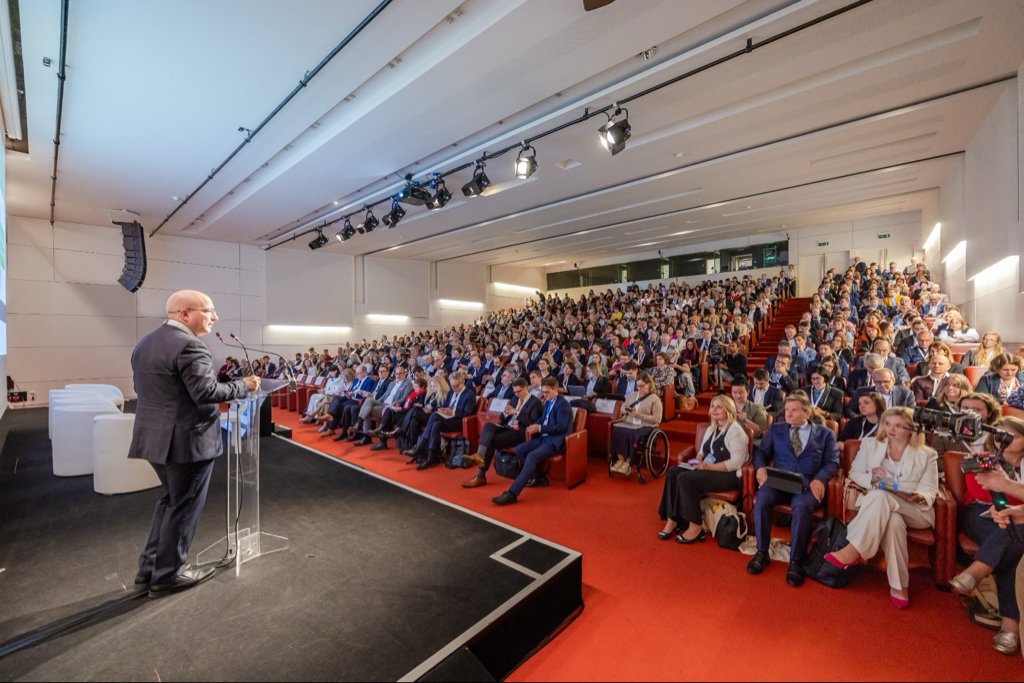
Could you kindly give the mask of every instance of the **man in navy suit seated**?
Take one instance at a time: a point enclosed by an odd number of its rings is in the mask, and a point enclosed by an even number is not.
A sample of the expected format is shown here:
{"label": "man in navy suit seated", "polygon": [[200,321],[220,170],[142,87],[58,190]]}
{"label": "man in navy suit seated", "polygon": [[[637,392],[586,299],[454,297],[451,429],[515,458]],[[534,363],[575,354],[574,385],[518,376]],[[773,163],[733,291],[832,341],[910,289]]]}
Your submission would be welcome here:
{"label": "man in navy suit seated", "polygon": [[[795,392],[787,396],[784,407],[785,421],[773,424],[765,434],[754,456],[757,483],[760,487],[756,494],[753,512],[757,545],[757,551],[748,564],[747,571],[752,574],[760,574],[769,563],[769,548],[772,523],[772,510],[776,505],[789,503],[791,510],[791,540],[790,563],[786,576],[787,584],[796,587],[804,582],[802,565],[812,529],[814,510],[823,504],[827,483],[839,468],[839,452],[835,436],[830,428],[810,422],[812,412],[810,402],[803,392]],[[768,476],[767,468],[769,464],[778,469],[799,473],[803,480],[803,491],[797,495],[765,486]]]}
{"label": "man in navy suit seated", "polygon": [[573,425],[573,417],[572,408],[566,399],[558,394],[558,382],[554,377],[547,377],[542,384],[542,396],[544,403],[544,408],[537,422],[526,428],[526,435],[532,438],[516,446],[515,451],[516,457],[523,461],[522,469],[507,491],[492,499],[496,505],[503,506],[515,503],[526,484],[536,478],[540,466],[550,458],[564,451],[566,436],[571,432]]}
{"label": "man in navy suit seated", "polygon": [[440,441],[442,432],[462,431],[463,418],[473,414],[476,408],[476,397],[473,391],[466,387],[465,378],[460,372],[449,376],[451,387],[443,407],[432,413],[414,449],[418,460],[417,470],[427,469],[441,462]]}

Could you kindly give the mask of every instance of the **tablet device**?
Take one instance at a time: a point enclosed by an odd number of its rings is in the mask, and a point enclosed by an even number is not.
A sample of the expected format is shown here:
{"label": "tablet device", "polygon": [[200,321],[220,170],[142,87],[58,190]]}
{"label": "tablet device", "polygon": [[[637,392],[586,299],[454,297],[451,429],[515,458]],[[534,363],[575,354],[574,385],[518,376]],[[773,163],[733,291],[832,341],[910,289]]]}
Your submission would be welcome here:
{"label": "tablet device", "polygon": [[799,473],[768,467],[767,470],[767,479],[765,486],[796,495],[802,493],[804,489],[803,477]]}
{"label": "tablet device", "polygon": [[586,396],[586,385],[568,385],[567,390],[568,394],[575,397],[582,397]]}

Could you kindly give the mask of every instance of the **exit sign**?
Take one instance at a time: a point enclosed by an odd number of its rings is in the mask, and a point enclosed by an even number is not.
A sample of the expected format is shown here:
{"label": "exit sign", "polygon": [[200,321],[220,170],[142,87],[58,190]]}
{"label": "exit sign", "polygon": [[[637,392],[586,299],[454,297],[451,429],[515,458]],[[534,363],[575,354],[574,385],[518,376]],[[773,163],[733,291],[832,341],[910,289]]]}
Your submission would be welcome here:
{"label": "exit sign", "polygon": [[825,247],[829,246],[830,243],[827,241],[819,241],[817,244],[818,247]]}
{"label": "exit sign", "polygon": [[878,233],[878,239],[886,239],[890,237],[890,233],[886,232],[887,233]]}

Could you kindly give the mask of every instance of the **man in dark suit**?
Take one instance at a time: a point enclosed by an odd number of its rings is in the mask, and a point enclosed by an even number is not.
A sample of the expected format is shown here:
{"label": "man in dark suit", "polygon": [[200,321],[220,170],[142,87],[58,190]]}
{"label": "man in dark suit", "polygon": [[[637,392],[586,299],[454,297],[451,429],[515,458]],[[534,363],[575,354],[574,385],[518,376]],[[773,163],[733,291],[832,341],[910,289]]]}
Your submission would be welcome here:
{"label": "man in dark suit", "polygon": [[197,337],[209,334],[217,318],[211,298],[199,291],[181,290],[171,295],[166,303],[168,321],[140,340],[132,354],[133,380],[138,399],[132,440],[128,457],[147,460],[155,470],[164,492],[156,504],[148,540],[140,557],[136,585],[149,585],[149,597],[162,597],[198,584],[212,576],[214,568],[199,569],[186,566],[187,555],[206,497],[215,458],[221,454],[222,446],[218,404],[238,398],[259,388],[259,378],[252,376],[225,383],[218,383],[210,351]]}
{"label": "man in dark suit", "polygon": [[847,408],[847,417],[853,417],[857,415],[857,408],[860,396],[872,392],[878,393],[883,399],[887,409],[896,406],[901,406],[914,408],[916,404],[912,390],[900,384],[896,384],[894,374],[888,368],[881,368],[872,373],[872,385],[861,388],[851,394],[850,402]]}
{"label": "man in dark suit", "polygon": [[464,375],[456,373],[449,377],[451,387],[444,405],[431,414],[414,450],[419,461],[416,469],[423,470],[441,463],[440,442],[442,433],[447,432],[461,431],[463,418],[473,414],[476,408],[476,397],[473,391],[466,388]]}
{"label": "man in dark suit", "polygon": [[572,408],[566,399],[558,394],[558,384],[556,378],[548,377],[542,383],[542,394],[544,401],[543,411],[536,422],[527,427],[526,432],[527,439],[533,434],[532,439],[519,444],[515,449],[516,457],[523,461],[522,469],[507,491],[492,499],[496,505],[503,506],[515,503],[523,488],[538,475],[538,470],[544,462],[563,451],[565,447],[565,437],[571,432],[573,425],[573,417]]}
{"label": "man in dark suit", "polygon": [[807,363],[805,357],[800,355],[794,355],[793,350],[795,346],[785,339],[779,342],[776,355],[768,357],[765,362],[764,369],[770,373],[776,370],[776,360],[781,357],[790,358],[790,371],[795,380],[794,384],[799,383],[799,378],[806,375],[807,369]]}
{"label": "man in dark suit", "polygon": [[[823,504],[827,483],[839,468],[839,452],[835,436],[830,428],[810,422],[811,406],[805,394],[797,392],[786,397],[785,406],[785,421],[774,424],[768,430],[754,454],[757,484],[761,485],[755,496],[754,517],[757,551],[748,564],[747,571],[752,574],[760,574],[769,563],[769,548],[772,523],[771,517],[774,506],[788,502],[791,508],[791,554],[786,579],[791,586],[800,586],[804,580],[802,565],[812,529],[814,510]],[[779,469],[800,474],[803,481],[803,491],[797,495],[766,486],[769,464]]]}
{"label": "man in dark suit", "polygon": [[[368,399],[363,407],[363,433],[372,436],[377,436],[379,441],[371,447],[371,451],[379,451],[388,449],[389,429],[385,429],[385,415],[390,412],[401,411],[406,399],[414,390],[413,380],[409,378],[406,368],[400,365],[395,370],[395,378],[381,400]],[[380,417],[380,427],[376,430],[370,430],[370,423],[373,417]],[[394,419],[389,419],[388,424],[392,423]]]}
{"label": "man in dark suit", "polygon": [[529,393],[529,384],[525,379],[519,378],[513,384],[515,396],[504,409],[500,419],[500,424],[489,423],[484,426],[480,436],[479,448],[477,453],[466,455],[467,459],[477,464],[479,470],[472,478],[461,485],[465,488],[475,488],[486,484],[486,474],[497,450],[512,448],[526,441],[526,431],[529,425],[536,423],[540,417],[543,409],[541,401]]}
{"label": "man in dark suit", "polygon": [[773,416],[777,414],[783,409],[784,397],[782,393],[777,387],[773,387],[770,383],[770,378],[768,372],[763,369],[759,369],[753,373],[753,386],[751,393],[750,400],[754,403],[763,407],[768,414]]}
{"label": "man in dark suit", "polygon": [[624,397],[635,391],[635,383],[638,375],[639,369],[636,363],[629,361],[623,365],[615,387],[615,393]]}

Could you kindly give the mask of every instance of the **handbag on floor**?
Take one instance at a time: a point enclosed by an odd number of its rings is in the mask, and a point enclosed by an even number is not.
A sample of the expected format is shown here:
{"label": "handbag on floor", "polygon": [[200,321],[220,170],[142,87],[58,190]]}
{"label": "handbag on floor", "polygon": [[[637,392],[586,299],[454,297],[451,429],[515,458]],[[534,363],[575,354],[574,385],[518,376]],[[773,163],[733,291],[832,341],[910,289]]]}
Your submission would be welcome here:
{"label": "handbag on floor", "polygon": [[454,439],[448,440],[448,450],[446,459],[444,464],[446,468],[451,469],[460,468],[464,469],[473,466],[473,463],[464,458],[469,453],[470,441],[464,437],[459,437]]}
{"label": "handbag on floor", "polygon": [[701,501],[703,519],[705,527],[717,541],[719,547],[738,551],[746,538],[748,531],[746,518],[744,514],[739,512],[735,506],[727,502],[711,498],[706,498]]}
{"label": "handbag on floor", "polygon": [[854,574],[858,565],[853,565],[841,570],[825,560],[825,555],[839,550],[847,545],[846,535],[847,531],[846,525],[842,520],[830,517],[820,522],[813,532],[810,541],[810,549],[803,563],[803,569],[806,576],[831,588],[841,588],[848,585]]}
{"label": "handbag on floor", "polygon": [[495,455],[493,463],[495,472],[500,476],[511,479],[515,479],[521,471],[524,463],[518,458],[514,452],[498,451]]}

